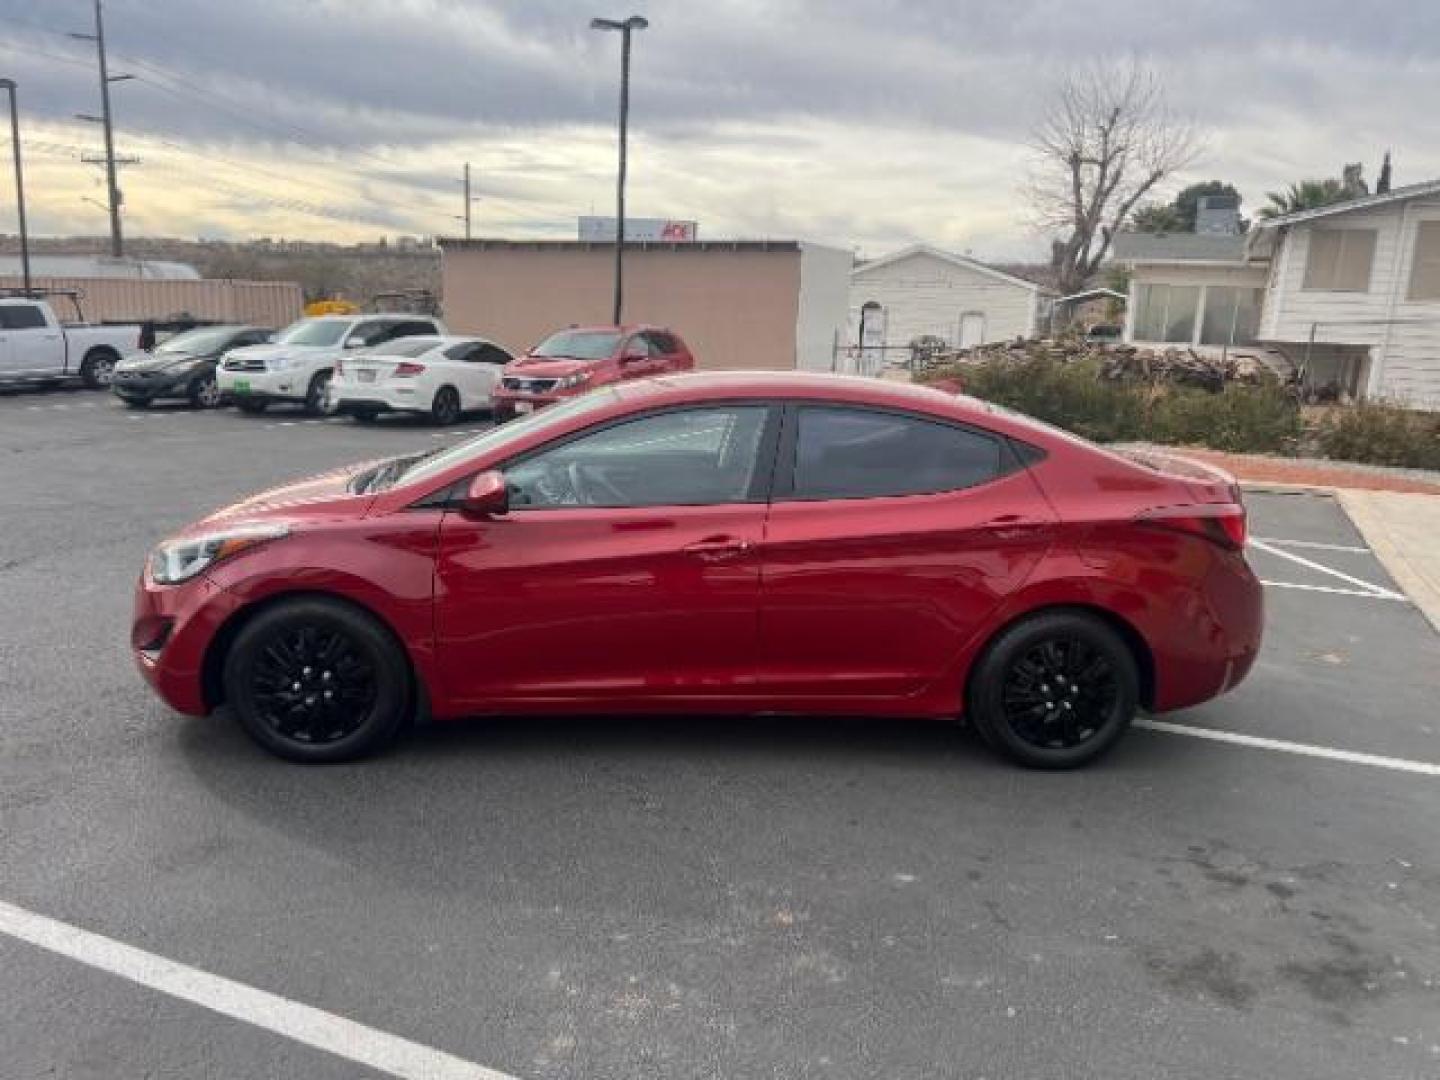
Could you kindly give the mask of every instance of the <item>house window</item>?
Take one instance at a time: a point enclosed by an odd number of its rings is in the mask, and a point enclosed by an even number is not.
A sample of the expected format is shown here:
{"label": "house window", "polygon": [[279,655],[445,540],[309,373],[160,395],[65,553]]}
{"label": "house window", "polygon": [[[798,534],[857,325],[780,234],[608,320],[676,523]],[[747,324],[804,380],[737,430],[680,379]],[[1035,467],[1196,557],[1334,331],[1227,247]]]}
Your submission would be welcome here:
{"label": "house window", "polygon": [[1377,234],[1374,229],[1329,229],[1315,228],[1310,231],[1308,255],[1303,284],[1304,290],[1368,292]]}
{"label": "house window", "polygon": [[1440,220],[1427,220],[1419,223],[1407,299],[1414,301],[1440,300]]}
{"label": "house window", "polygon": [[1136,309],[1134,324],[1134,339],[1140,341],[1190,344],[1193,340],[1201,289],[1197,286],[1154,284],[1142,284],[1135,287]]}
{"label": "house window", "polygon": [[1211,285],[1207,287],[1204,314],[1201,327],[1200,343],[1206,345],[1249,345],[1255,342],[1263,293],[1262,289],[1243,288]]}

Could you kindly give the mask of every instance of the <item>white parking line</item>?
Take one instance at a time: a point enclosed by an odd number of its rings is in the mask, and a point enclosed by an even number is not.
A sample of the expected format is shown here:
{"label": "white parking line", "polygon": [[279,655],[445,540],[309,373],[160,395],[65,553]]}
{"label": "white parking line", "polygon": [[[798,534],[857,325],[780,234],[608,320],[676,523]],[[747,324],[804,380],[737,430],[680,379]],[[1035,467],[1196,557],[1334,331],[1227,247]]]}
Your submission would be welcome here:
{"label": "white parking line", "polygon": [[1254,748],[1263,749],[1425,775],[1440,777],[1440,764],[1396,758],[1198,727],[1138,716],[1134,721],[1135,727],[1171,734],[1182,735]]}
{"label": "white parking line", "polygon": [[1283,539],[1268,537],[1251,537],[1251,542],[1260,541],[1273,545],[1306,549],[1363,554],[1374,554],[1368,547]]}
{"label": "white parking line", "polygon": [[0,901],[0,933],[128,980],[139,985],[200,1006],[386,1074],[411,1080],[517,1080],[513,1076],[265,991],[193,968],[105,937]]}
{"label": "white parking line", "polygon": [[1273,555],[1290,561],[1314,571],[1334,577],[1362,590],[1368,595],[1384,599],[1408,599],[1401,594],[1387,588],[1364,580],[1323,565],[1305,557],[1289,552],[1257,538],[1251,538],[1248,542],[1250,546]]}
{"label": "white parking line", "polygon": [[1332,595],[1353,596],[1377,600],[1410,603],[1408,597],[1391,593],[1379,593],[1366,589],[1352,589],[1260,579],[1263,586],[1314,592]]}

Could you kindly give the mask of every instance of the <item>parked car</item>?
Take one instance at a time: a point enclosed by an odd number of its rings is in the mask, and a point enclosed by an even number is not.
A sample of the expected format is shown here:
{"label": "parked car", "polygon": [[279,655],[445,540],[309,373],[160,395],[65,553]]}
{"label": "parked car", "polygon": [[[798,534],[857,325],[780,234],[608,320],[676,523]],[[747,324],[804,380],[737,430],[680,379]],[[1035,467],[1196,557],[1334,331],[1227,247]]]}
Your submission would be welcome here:
{"label": "parked car", "polygon": [[649,326],[572,327],[552,334],[506,368],[494,396],[494,419],[503,421],[600,386],[636,378],[693,370],[695,359],[679,336],[666,329]]}
{"label": "parked car", "polygon": [[328,390],[336,360],[351,350],[367,348],[401,337],[445,334],[445,329],[438,319],[402,314],[335,316],[300,319],[276,335],[272,343],[235,349],[223,355],[217,374],[219,389],[246,413],[262,413],[271,403],[284,402],[302,404],[308,413],[317,414],[333,410]]}
{"label": "parked car", "polygon": [[220,405],[223,398],[216,376],[216,366],[221,355],[229,349],[268,342],[273,335],[272,330],[244,325],[217,325],[187,330],[166,339],[147,353],[134,354],[122,360],[115,368],[112,391],[129,406],[141,408],[160,398],[185,398],[197,407],[210,408]]}
{"label": "parked car", "polygon": [[1250,670],[1261,642],[1262,588],[1245,561],[1246,515],[1236,483],[1222,472],[1169,456],[1125,456],[972,399],[880,380],[796,373],[707,373],[606,387],[449,447],[345,468],[258,495],[209,516],[156,547],[137,586],[131,645],[143,676],[178,712],[203,715],[224,702],[258,744],[301,762],[349,759],[381,747],[421,708],[439,721],[480,713],[818,713],[969,719],[989,744],[1027,766],[1070,767],[1095,759],[1123,735],[1137,706],[1160,712],[1198,704],[1236,686]]}
{"label": "parked car", "polygon": [[62,324],[47,300],[26,297],[0,297],[0,385],[23,383],[46,383],[78,378],[92,390],[110,385],[115,367],[120,360],[138,350],[141,329],[139,325],[112,325]]}
{"label": "parked car", "polygon": [[514,358],[508,351],[482,338],[426,335],[399,339],[351,354],[336,361],[330,391],[336,411],[351,414],[357,421],[370,422],[385,412],[403,412],[429,415],[435,423],[444,425],[456,422],[465,411],[490,410],[492,394],[504,366]]}

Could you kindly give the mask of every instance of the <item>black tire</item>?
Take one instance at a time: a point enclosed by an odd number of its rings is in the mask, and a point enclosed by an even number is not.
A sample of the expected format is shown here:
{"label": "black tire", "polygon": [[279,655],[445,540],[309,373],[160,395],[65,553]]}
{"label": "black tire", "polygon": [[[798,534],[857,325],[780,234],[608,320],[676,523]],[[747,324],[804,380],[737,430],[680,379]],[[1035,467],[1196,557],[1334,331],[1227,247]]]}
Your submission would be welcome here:
{"label": "black tire", "polygon": [[380,414],[378,411],[366,409],[353,412],[352,416],[355,421],[362,424],[374,424],[378,419]]}
{"label": "black tire", "polygon": [[459,394],[453,387],[443,386],[437,391],[432,405],[431,414],[432,421],[437,425],[446,426],[453,424],[459,420],[461,415],[461,403]]}
{"label": "black tire", "polygon": [[409,714],[412,699],[410,670],[405,655],[388,631],[372,617],[343,602],[319,597],[283,601],[261,612],[242,628],[225,658],[223,676],[226,699],[243,729],[260,746],[281,758],[302,763],[325,763],[355,760],[377,751],[393,739]]}
{"label": "black tire", "polygon": [[187,395],[192,406],[198,408],[206,409],[219,407],[223,400],[223,394],[219,386],[214,372],[197,378],[190,384]]}
{"label": "black tire", "polygon": [[235,403],[241,412],[251,415],[259,415],[265,412],[269,402],[242,397],[237,399]]}
{"label": "black tire", "polygon": [[91,389],[103,389],[111,384],[115,367],[120,357],[110,348],[95,348],[85,355],[81,365],[80,376],[84,385]]}
{"label": "black tire", "polygon": [[119,399],[129,408],[139,410],[147,409],[151,403],[151,399],[145,398],[135,398],[123,397]]}
{"label": "black tire", "polygon": [[308,385],[304,402],[304,412],[312,416],[332,415],[335,410],[335,405],[330,396],[329,391],[332,373],[328,370],[315,373]]}
{"label": "black tire", "polygon": [[1082,612],[1058,610],[1029,617],[1005,629],[990,644],[972,672],[967,690],[967,711],[973,725],[990,747],[1020,764],[1033,768],[1066,769],[1088,764],[1109,750],[1127,731],[1138,703],[1139,679],[1135,657],[1120,636],[1100,619]]}

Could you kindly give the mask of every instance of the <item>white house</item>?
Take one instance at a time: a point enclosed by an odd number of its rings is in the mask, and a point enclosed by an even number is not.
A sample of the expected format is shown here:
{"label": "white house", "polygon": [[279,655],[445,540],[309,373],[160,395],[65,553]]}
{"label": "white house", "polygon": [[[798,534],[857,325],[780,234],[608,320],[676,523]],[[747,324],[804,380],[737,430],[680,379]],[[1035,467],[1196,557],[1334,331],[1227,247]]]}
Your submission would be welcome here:
{"label": "white house", "polygon": [[1049,291],[1035,283],[995,269],[973,259],[918,244],[855,267],[850,278],[850,336],[852,364],[859,370],[873,371],[887,361],[896,363],[908,357],[908,345],[919,336],[934,336],[951,345],[963,347],[1036,335],[1048,318]]}
{"label": "white house", "polygon": [[1116,239],[1116,259],[1133,271],[1126,338],[1137,343],[1181,343],[1205,351],[1258,343],[1280,349],[1301,369],[1309,386],[1334,388],[1353,397],[1383,397],[1426,407],[1440,407],[1440,181],[1431,181],[1257,223],[1246,236],[1151,236],[1124,234]]}

